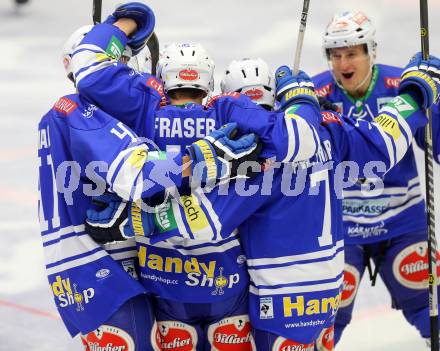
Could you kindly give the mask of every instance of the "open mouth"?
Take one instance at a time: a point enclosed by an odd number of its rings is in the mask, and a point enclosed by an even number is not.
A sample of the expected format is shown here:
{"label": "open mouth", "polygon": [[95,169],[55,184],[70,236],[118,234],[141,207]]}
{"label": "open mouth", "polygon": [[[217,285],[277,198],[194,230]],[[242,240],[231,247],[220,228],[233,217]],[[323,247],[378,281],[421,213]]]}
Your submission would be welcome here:
{"label": "open mouth", "polygon": [[353,77],[354,73],[355,72],[352,72],[348,73],[342,73],[342,75],[345,79],[349,79]]}
{"label": "open mouth", "polygon": [[352,72],[348,73],[342,73],[342,75],[345,79],[349,79],[353,77],[354,73],[355,72]]}

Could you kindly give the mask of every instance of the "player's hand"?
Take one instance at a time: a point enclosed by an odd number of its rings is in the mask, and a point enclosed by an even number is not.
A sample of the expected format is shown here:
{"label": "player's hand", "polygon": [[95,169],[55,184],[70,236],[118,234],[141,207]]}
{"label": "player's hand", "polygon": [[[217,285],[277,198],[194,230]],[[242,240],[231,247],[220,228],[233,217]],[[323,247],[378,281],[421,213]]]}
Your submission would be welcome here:
{"label": "player's hand", "polygon": [[118,6],[115,10],[103,23],[111,24],[115,23],[118,19],[125,18],[131,18],[137,23],[137,31],[129,37],[127,44],[133,51],[133,55],[135,55],[141,51],[154,29],[155,23],[155,17],[153,11],[145,4],[138,2],[131,2]]}
{"label": "player's hand", "polygon": [[115,241],[123,241],[136,235],[150,235],[153,230],[153,217],[148,213],[142,210],[134,203],[129,203],[124,201],[115,194],[110,193],[106,193],[102,195],[95,197],[93,201],[97,208],[87,209],[87,217],[85,225],[86,231],[93,239],[97,243],[102,244]]}
{"label": "player's hand", "polygon": [[282,66],[277,69],[275,74],[276,88],[276,98],[280,105],[280,110],[286,110],[286,108],[294,104],[311,104],[319,110],[319,104],[314,89],[314,85],[309,76],[305,72],[301,71],[296,75],[294,76],[291,70],[288,66]]}
{"label": "player's hand", "polygon": [[322,112],[323,111],[329,111],[338,112],[338,110],[337,106],[328,100],[320,96],[318,96],[319,105]]}
{"label": "player's hand", "polygon": [[251,162],[255,162],[255,166],[262,147],[257,135],[252,133],[243,136],[238,139],[235,138],[238,131],[236,123],[229,123],[219,129],[212,132],[204,138],[188,146],[186,150],[192,161],[193,173],[193,177],[203,183],[215,184],[216,180],[230,179],[239,177],[244,178],[248,178],[256,175],[254,168],[253,172],[249,167],[243,167]]}
{"label": "player's hand", "polygon": [[428,60],[424,60],[420,52],[413,56],[413,57],[403,71],[399,88],[399,94],[409,93],[418,102],[420,106],[426,109],[438,100],[440,77],[440,59],[430,55]]}

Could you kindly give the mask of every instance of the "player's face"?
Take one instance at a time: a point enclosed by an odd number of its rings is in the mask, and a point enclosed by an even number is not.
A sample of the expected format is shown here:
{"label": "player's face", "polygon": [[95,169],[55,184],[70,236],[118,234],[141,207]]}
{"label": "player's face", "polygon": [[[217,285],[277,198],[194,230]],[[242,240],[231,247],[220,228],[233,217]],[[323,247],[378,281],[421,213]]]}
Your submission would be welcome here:
{"label": "player's face", "polygon": [[370,72],[370,56],[365,52],[363,44],[351,47],[335,48],[330,50],[330,60],[332,64],[333,73],[338,82],[350,93],[354,92],[360,89],[368,87],[370,81],[368,78],[362,85],[362,87],[359,86],[365,79]]}

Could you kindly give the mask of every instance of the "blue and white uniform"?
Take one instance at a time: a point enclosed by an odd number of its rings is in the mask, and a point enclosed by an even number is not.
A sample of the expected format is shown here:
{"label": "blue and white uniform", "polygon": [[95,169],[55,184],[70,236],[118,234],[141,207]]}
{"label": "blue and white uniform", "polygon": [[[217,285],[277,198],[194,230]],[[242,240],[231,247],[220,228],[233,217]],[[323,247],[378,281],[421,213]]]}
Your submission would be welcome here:
{"label": "blue and white uniform", "polygon": [[[116,62],[106,50],[112,45],[125,46],[126,36],[116,27],[98,24],[85,38],[73,55],[76,82],[80,93],[89,98],[106,111],[131,127],[140,135],[145,136],[162,148],[172,144],[185,145],[201,137],[214,127],[218,127],[228,122],[237,122],[242,133],[256,132],[266,145],[262,155],[286,162],[306,159],[312,156],[318,148],[318,141],[314,127],[319,125],[320,115],[311,106],[300,106],[294,116],[268,112],[254,104],[248,97],[233,92],[214,98],[206,109],[196,105],[189,105],[184,109],[170,106],[157,110],[161,99],[162,87],[155,78],[145,74],[139,74]],[[175,238],[153,245],[148,238],[137,237],[141,271],[140,278],[147,291],[161,297],[160,306],[171,305],[172,301],[184,301],[190,304],[206,305],[193,313],[180,313],[174,304],[169,309],[171,317],[180,314],[195,319],[204,314],[205,324],[215,322],[219,317],[238,312],[239,306],[243,314],[247,313],[245,288],[248,284],[245,261],[233,227],[227,238],[218,238],[216,242],[208,242],[201,237],[199,241]],[[211,343],[236,343],[238,339],[248,343],[250,337],[249,326],[244,318],[238,318],[232,321],[237,335],[244,334],[237,339],[229,337],[223,332],[217,333],[215,328],[226,328],[231,321],[203,330]],[[166,334],[179,325],[164,325]],[[302,144],[291,142],[299,137],[304,140]],[[220,301],[223,307],[219,309],[212,303]],[[194,198],[187,197],[184,202],[189,205]],[[188,336],[200,335],[199,330],[193,331]],[[203,230],[205,224],[202,220],[198,228]],[[153,99],[156,103],[156,109],[151,106]],[[193,217],[197,212],[187,213]],[[148,117],[154,115],[154,122]],[[175,341],[163,341],[168,344]],[[308,116],[307,120],[300,116]]]}
{"label": "blue and white uniform", "polygon": [[[251,280],[250,293],[250,316],[259,349],[268,350],[284,344],[313,350],[314,342],[323,328],[331,324],[340,301],[344,262],[342,210],[341,192],[343,188],[338,188],[338,164],[342,161],[356,161],[361,171],[372,160],[382,161],[384,165],[381,175],[396,164],[409,148],[414,132],[426,123],[426,118],[409,95],[404,95],[393,100],[374,125],[366,121],[355,122],[328,111],[322,112],[323,124],[316,131],[321,143],[317,152],[308,159],[284,165],[276,163],[263,174],[245,183],[238,181],[228,187],[222,185],[207,193],[197,191],[192,194],[192,205],[196,207],[198,216],[190,217],[185,206],[172,201],[173,212],[168,214],[168,220],[176,221],[178,229],[171,230],[175,235],[187,238],[205,238],[215,240],[227,236],[238,226]],[[302,118],[295,113],[300,110],[296,104],[283,114],[291,119]],[[291,143],[301,142],[300,136],[295,132]],[[402,104],[411,107],[403,113],[398,106]],[[156,240],[164,235],[160,229],[155,232]],[[304,144],[296,147],[308,149]]]}
{"label": "blue and white uniform", "polygon": [[[420,273],[425,265],[419,265],[416,270],[407,269],[411,265],[416,265],[419,260],[427,260],[426,249],[427,228],[424,199],[421,192],[414,151],[411,146],[402,160],[381,179],[361,179],[352,186],[344,190],[343,211],[346,263],[342,298],[335,324],[335,342],[338,342],[345,327],[350,321],[357,290],[367,264],[371,258],[375,264],[393,299],[393,306],[402,309],[409,322],[417,327],[424,338],[429,334],[429,324],[427,306],[428,297],[424,282],[425,278]],[[380,112],[387,111],[385,104],[397,95],[402,68],[378,64],[373,66],[371,82],[363,98],[354,99],[336,83],[330,71],[323,72],[313,78],[317,94],[334,103],[343,115],[355,124],[373,120]],[[414,134],[418,144],[422,145],[423,135],[423,128]],[[434,136],[438,131],[438,118],[434,118]],[[438,106],[433,105],[434,112],[438,110]],[[379,184],[383,185],[382,189],[376,190]],[[439,147],[438,142],[434,146],[435,151]],[[373,190],[368,189],[374,184]]]}
{"label": "blue and white uniform", "polygon": [[[136,280],[136,252],[134,240],[102,247],[94,242],[84,231],[86,210],[91,207],[91,198],[108,190],[116,193],[121,197],[131,201],[163,191],[167,184],[162,186],[159,182],[151,182],[144,188],[144,182],[153,174],[164,177],[177,187],[181,182],[181,154],[168,154],[168,159],[152,161],[147,159],[147,146],[141,142],[131,129],[101,110],[84,97],[73,94],[60,98],[49,112],[44,115],[39,124],[39,217],[48,278],[58,310],[72,337],[80,332],[84,335],[101,327],[101,332],[113,334],[115,330],[102,330],[104,324],[114,321],[123,315],[132,322],[120,321],[119,326],[124,329],[137,318],[138,324],[151,329],[153,321],[151,309],[145,298],[146,289]],[[126,335],[121,331],[127,345],[142,347],[150,345],[148,335]],[[141,310],[144,315],[139,317],[131,315],[133,308]],[[118,310],[123,313],[115,316]]]}

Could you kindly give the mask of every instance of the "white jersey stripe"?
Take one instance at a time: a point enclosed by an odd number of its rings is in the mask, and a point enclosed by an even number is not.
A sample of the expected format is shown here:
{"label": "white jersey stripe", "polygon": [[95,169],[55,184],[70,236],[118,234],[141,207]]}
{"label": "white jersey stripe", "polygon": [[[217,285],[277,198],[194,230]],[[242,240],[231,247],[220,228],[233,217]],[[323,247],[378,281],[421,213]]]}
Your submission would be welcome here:
{"label": "white jersey stripe", "polygon": [[341,287],[343,280],[343,276],[335,282],[326,283],[322,283],[312,284],[304,286],[298,286],[275,288],[264,288],[260,289],[255,287],[251,285],[249,290],[251,294],[262,296],[267,296],[283,294],[298,294],[312,292],[323,291],[333,289],[338,289]]}
{"label": "white jersey stripe", "polygon": [[249,267],[257,268],[258,266],[273,265],[280,265],[287,264],[299,261],[311,260],[322,259],[334,256],[338,250],[343,247],[343,240],[339,240],[332,248],[315,252],[296,255],[285,256],[270,258],[248,259],[247,263]]}
{"label": "white jersey stripe", "polygon": [[308,282],[316,282],[328,279],[328,277],[335,277],[342,271],[344,263],[344,253],[341,249],[333,258],[322,261],[316,261],[305,263],[296,263],[274,268],[248,268],[251,279],[255,286],[275,286],[285,284]]}

